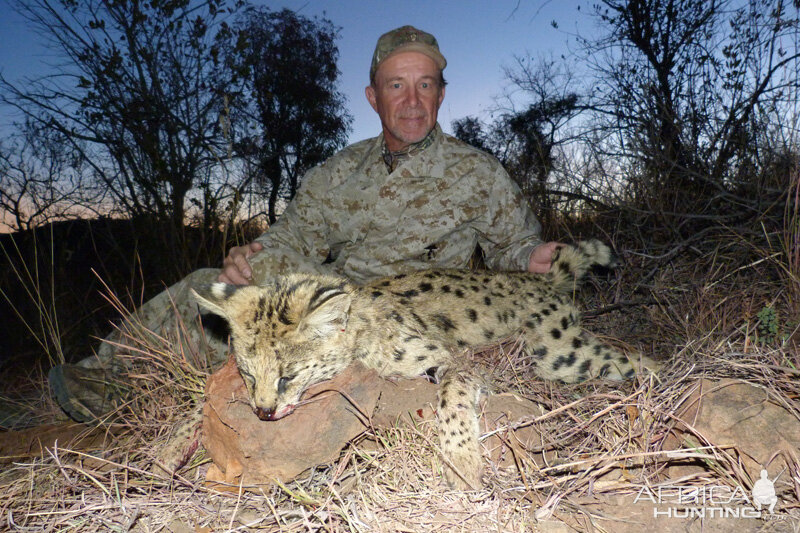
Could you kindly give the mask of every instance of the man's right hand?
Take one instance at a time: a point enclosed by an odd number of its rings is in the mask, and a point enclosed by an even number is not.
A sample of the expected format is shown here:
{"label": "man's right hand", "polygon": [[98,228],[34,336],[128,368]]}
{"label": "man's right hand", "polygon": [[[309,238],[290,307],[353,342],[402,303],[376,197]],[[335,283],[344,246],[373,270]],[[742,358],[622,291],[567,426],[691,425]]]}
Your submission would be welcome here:
{"label": "man's right hand", "polygon": [[218,277],[218,281],[229,284],[240,285],[246,285],[250,283],[252,276],[252,270],[248,261],[249,257],[263,249],[263,244],[254,241],[246,245],[231,248],[228,255],[223,262],[223,267]]}

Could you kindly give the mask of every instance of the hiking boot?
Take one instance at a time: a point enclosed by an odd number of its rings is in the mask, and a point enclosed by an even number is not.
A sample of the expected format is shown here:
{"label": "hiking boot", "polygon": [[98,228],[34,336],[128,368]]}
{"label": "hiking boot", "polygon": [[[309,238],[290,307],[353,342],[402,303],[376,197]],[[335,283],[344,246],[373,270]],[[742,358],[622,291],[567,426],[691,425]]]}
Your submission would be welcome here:
{"label": "hiking boot", "polygon": [[107,370],[98,368],[85,368],[77,365],[63,364],[51,368],[48,374],[48,380],[55,399],[63,410],[74,420],[85,423],[101,423],[123,403],[127,391],[117,377]]}

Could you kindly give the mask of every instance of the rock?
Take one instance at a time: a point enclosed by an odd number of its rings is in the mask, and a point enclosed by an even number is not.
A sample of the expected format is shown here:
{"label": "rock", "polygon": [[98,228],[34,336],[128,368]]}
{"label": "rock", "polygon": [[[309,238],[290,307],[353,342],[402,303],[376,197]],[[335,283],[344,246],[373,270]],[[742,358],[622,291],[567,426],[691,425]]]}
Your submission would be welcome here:
{"label": "rock", "polygon": [[544,443],[544,439],[539,431],[531,425],[522,423],[525,420],[532,419],[546,413],[545,408],[539,404],[509,393],[489,396],[482,407],[481,430],[483,434],[492,435],[483,441],[483,445],[492,461],[498,466],[505,467],[523,464],[529,460],[541,467],[545,465],[544,457],[541,452],[531,452],[541,449]]}
{"label": "rock", "polygon": [[[762,465],[769,465],[768,470],[772,479],[787,466],[787,458],[797,459],[797,451],[800,446],[800,423],[794,415],[771,398],[766,389],[736,379],[726,379],[716,382],[705,379],[696,382],[688,395],[678,408],[676,416],[681,422],[675,426],[673,434],[665,440],[664,449],[671,450],[690,447],[692,442],[696,444],[701,441],[687,426],[691,427],[709,443],[719,447],[735,447],[739,458],[752,480],[758,479]],[[703,467],[696,466],[670,470],[671,477],[696,471]]]}
{"label": "rock", "polygon": [[73,422],[45,425],[14,431],[0,432],[0,464],[24,461],[34,457],[47,457],[47,449],[51,450],[56,447],[85,452],[105,449],[109,442],[113,437],[107,429]]}
{"label": "rock", "polygon": [[[333,462],[347,443],[366,429],[370,423],[377,429],[392,427],[399,422],[417,425],[421,422],[435,422],[434,406],[437,402],[437,386],[422,378],[392,381],[379,378],[375,371],[354,365],[332,380],[312,387],[303,397],[308,398],[320,393],[314,401],[298,408],[290,415],[277,421],[260,421],[251,410],[246,389],[234,362],[230,360],[225,366],[209,378],[206,389],[202,442],[215,464],[206,473],[206,481],[224,491],[224,486],[214,484],[251,485],[267,484],[277,480],[286,483],[313,466]],[[503,467],[515,464],[512,451],[518,452],[541,445],[542,436],[532,427],[509,429],[509,425],[522,418],[544,414],[541,406],[508,393],[488,397],[482,408],[481,430],[492,435],[483,441],[484,448],[493,461]],[[355,409],[347,397],[360,408]],[[540,464],[536,457],[526,454]]]}
{"label": "rock", "polygon": [[232,358],[218,371],[209,378],[206,387],[206,403],[203,410],[202,443],[217,468],[210,468],[206,481],[248,485],[270,484],[276,480],[286,482],[313,466],[334,461],[345,444],[366,429],[368,414],[372,412],[377,401],[382,382],[375,371],[353,365],[333,380],[311,387],[303,397],[314,400],[297,408],[291,415],[277,421],[260,421],[250,407],[246,388]]}
{"label": "rock", "polygon": [[[512,394],[498,394],[487,396],[481,406],[481,422],[480,429],[482,434],[490,434],[482,442],[484,449],[493,462],[503,467],[515,465],[511,452],[512,448],[516,452],[538,448],[542,443],[541,434],[532,427],[524,424],[515,429],[517,422],[525,418],[539,416],[545,413],[544,407]],[[434,407],[437,403],[437,394],[438,386],[422,378],[412,380],[385,381],[381,391],[381,396],[372,419],[373,426],[377,428],[391,427],[399,421],[416,425],[422,422],[435,422],[435,414]],[[538,454],[525,453],[526,457],[541,465]]]}
{"label": "rock", "polygon": [[373,426],[377,428],[386,428],[394,426],[398,421],[415,424],[424,421],[434,420],[435,416],[434,409],[437,403],[437,396],[438,386],[423,378],[416,379],[382,380],[379,400],[372,416]]}

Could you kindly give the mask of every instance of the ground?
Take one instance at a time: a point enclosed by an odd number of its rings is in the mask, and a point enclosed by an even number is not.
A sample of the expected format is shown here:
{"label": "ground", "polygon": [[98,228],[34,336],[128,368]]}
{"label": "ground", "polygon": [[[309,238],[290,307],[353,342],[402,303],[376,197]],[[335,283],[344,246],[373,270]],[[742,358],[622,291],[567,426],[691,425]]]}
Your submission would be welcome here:
{"label": "ground", "polygon": [[[745,441],[710,443],[706,430],[689,431],[676,452],[665,452],[668,434],[676,427],[676,405],[688,397],[699,380],[737,379],[754,385],[795,424],[800,418],[799,351],[793,343],[797,277],[786,276],[787,270],[749,244],[723,240],[661,260],[662,253],[624,254],[626,266],[614,275],[593,281],[597,286],[579,294],[584,309],[590,309],[586,327],[620,349],[636,348],[666,362],[659,379],[620,384],[559,385],[532,379],[521,360],[495,358],[498,382],[507,390],[544,406],[549,413],[526,426],[547,438],[527,455],[514,455],[506,467],[491,468],[488,488],[478,492],[449,491],[438,474],[442,468],[432,427],[427,423],[370,429],[349,444],[333,462],[316,467],[288,484],[240,492],[237,486],[221,492],[204,484],[210,458],[201,450],[173,477],[155,468],[153,463],[173,427],[202,400],[207,373],[188,367],[184,359],[170,350],[172,343],[144,346],[129,338],[132,354],[148,353],[153,359],[137,368],[138,393],[116,420],[79,442],[62,433],[56,444],[39,431],[10,457],[4,446],[0,482],[0,528],[11,530],[138,531],[549,531],[797,531],[800,527],[797,456],[789,456],[787,469],[772,473],[780,503],[774,518],[699,518],[696,506],[690,518],[668,518],[668,509],[636,497],[644,487],[672,485],[692,491],[714,487],[749,490],[755,480],[745,467],[747,457],[738,451]],[[28,378],[42,390],[34,405],[42,422],[64,422],[49,398],[40,376],[33,372]],[[763,327],[765,308],[773,308],[776,331]],[[23,443],[21,435],[6,432],[5,442]],[[776,428],[760,431],[764,436],[781,433]]]}

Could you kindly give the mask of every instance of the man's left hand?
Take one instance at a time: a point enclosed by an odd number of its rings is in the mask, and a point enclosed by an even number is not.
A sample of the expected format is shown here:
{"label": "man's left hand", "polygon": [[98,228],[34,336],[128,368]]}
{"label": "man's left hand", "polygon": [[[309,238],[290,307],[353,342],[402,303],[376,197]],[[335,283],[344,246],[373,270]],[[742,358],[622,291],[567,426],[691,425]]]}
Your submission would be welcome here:
{"label": "man's left hand", "polygon": [[563,244],[558,242],[548,242],[535,247],[530,255],[528,271],[534,273],[542,274],[550,271],[553,255],[556,249],[563,246]]}

